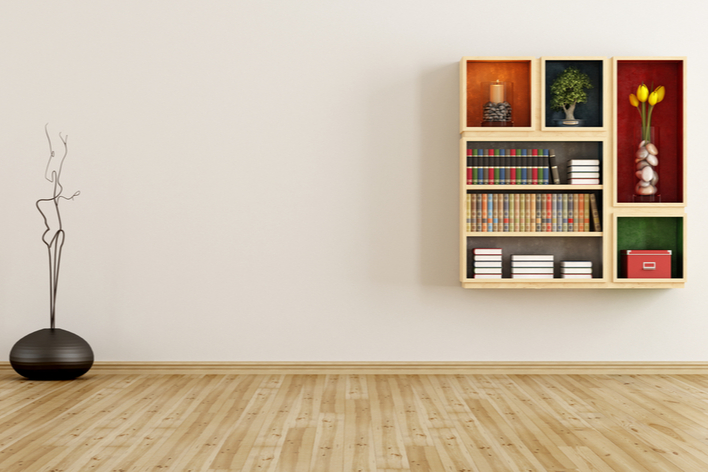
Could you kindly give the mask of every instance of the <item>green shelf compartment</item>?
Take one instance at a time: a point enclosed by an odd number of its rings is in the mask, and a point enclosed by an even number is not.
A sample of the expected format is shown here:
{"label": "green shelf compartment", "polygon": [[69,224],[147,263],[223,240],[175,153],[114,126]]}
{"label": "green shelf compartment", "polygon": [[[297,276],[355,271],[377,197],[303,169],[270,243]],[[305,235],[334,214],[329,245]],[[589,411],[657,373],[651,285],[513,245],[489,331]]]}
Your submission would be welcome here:
{"label": "green shelf compartment", "polygon": [[616,254],[618,259],[617,270],[617,277],[621,279],[621,259],[620,250],[672,250],[671,266],[671,277],[680,279],[684,277],[683,257],[684,253],[683,243],[684,239],[684,218],[669,216],[650,216],[644,217],[625,216],[617,218],[617,241]]}

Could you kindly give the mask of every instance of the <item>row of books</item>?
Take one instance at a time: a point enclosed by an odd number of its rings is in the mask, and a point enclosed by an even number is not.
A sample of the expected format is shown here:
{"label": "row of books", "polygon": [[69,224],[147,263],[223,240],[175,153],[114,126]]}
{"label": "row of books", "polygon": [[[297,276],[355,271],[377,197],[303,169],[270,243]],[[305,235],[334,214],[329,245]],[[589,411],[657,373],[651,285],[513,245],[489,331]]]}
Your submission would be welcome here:
{"label": "row of books", "polygon": [[466,198],[466,232],[578,232],[601,231],[601,223],[596,199],[593,193],[536,193],[520,194],[498,193],[467,193]]}
{"label": "row of books", "polygon": [[[561,184],[554,149],[467,149],[466,180],[467,185],[538,185]],[[567,162],[569,171],[575,168],[572,173],[586,172],[591,165],[596,168],[596,184],[599,184],[599,159],[572,159]],[[574,184],[573,180],[568,180],[570,184]],[[573,179],[581,177],[572,175]]]}
{"label": "row of books", "polygon": [[[513,254],[511,258],[511,278],[522,279],[535,279],[554,278],[554,255],[544,254]],[[473,278],[480,279],[502,279],[502,248],[474,248],[473,253]],[[578,278],[592,278],[592,261],[560,261],[561,278],[573,279]]]}

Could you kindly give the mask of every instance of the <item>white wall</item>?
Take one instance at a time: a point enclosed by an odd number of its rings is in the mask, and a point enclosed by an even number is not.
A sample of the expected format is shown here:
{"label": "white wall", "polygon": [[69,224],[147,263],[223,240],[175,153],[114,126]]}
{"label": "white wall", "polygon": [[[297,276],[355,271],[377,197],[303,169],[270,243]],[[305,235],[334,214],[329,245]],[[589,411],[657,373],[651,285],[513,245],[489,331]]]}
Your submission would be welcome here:
{"label": "white wall", "polygon": [[[14,0],[0,4],[0,352],[8,353],[15,340],[48,324],[48,286],[42,223],[33,201],[51,194],[51,185],[42,179],[48,151],[43,127],[48,122],[56,147],[60,131],[69,135],[70,150],[62,179],[68,193],[82,190],[76,201],[61,203],[67,237],[58,298],[58,326],[80,334],[92,344],[98,360],[368,361],[631,360],[708,361],[708,319],[705,306],[706,260],[702,134],[708,126],[705,6],[688,0],[571,2],[512,0],[502,2],[373,0],[345,1],[54,1],[26,2]],[[687,287],[678,290],[472,291],[459,288],[457,231],[458,61],[464,55],[592,56],[688,55],[689,257]]]}

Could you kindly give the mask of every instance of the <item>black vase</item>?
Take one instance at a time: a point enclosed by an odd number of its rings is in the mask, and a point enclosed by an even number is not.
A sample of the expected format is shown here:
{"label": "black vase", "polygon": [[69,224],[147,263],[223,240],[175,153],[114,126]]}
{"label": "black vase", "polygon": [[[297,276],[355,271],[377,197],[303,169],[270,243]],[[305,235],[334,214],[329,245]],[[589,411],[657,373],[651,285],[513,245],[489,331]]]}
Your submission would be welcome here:
{"label": "black vase", "polygon": [[10,362],[14,370],[19,374],[31,380],[68,380],[76,378],[87,372],[93,364],[94,354],[89,344],[81,337],[66,330],[55,328],[48,328],[36,331],[20,339],[13,347],[10,353]]}

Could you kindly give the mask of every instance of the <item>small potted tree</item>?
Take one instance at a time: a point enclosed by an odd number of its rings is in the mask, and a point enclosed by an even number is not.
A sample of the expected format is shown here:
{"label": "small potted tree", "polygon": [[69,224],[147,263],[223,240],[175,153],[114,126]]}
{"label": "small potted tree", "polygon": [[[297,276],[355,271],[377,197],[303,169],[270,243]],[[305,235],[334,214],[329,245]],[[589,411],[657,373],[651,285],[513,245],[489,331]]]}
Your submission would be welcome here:
{"label": "small potted tree", "polygon": [[565,119],[555,119],[554,121],[557,126],[583,126],[584,120],[575,118],[574,114],[576,105],[587,101],[587,95],[586,90],[592,88],[593,86],[588,75],[572,66],[568,66],[555,80],[551,86],[551,91],[552,97],[550,103],[551,109],[565,111]]}

